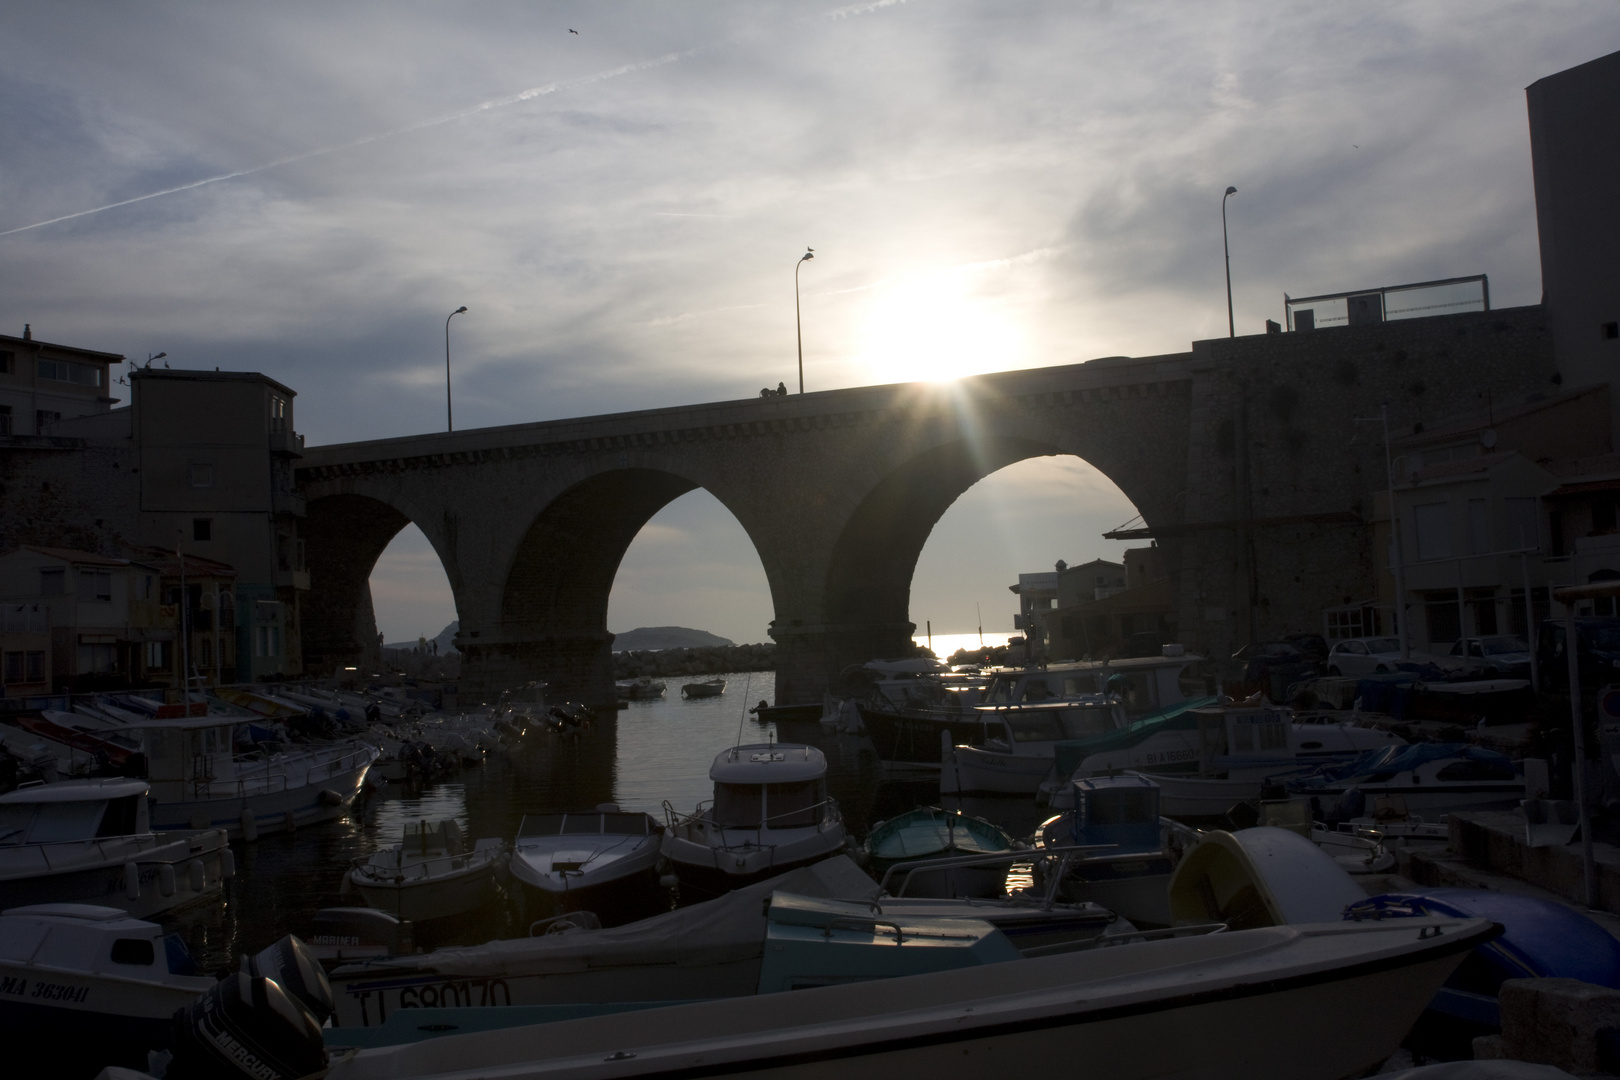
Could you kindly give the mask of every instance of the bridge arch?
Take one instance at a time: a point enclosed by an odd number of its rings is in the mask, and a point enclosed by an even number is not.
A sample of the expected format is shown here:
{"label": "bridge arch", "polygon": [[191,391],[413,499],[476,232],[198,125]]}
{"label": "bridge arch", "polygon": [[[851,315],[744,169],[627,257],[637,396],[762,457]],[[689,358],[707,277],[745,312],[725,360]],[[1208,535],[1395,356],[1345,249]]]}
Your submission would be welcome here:
{"label": "bridge arch", "polygon": [[715,497],[743,528],[761,561],[774,594],[777,575],[755,529],[750,529],[749,507],[737,507],[722,485],[702,483],[701,470],[657,458],[623,455],[592,470],[580,470],[561,491],[533,499],[517,520],[529,519],[507,558],[492,632],[468,632],[458,637],[458,648],[492,686],[541,678],[550,686],[552,697],[598,704],[610,703],[612,686],[611,635],[606,628],[609,600],[624,554],[651,518],[680,496],[701,488]]}
{"label": "bridge arch", "polygon": [[382,660],[370,587],[371,575],[388,544],[409,524],[416,524],[427,537],[446,572],[459,614],[462,607],[462,589],[455,561],[447,556],[444,532],[431,516],[419,511],[408,497],[380,497],[378,493],[339,490],[310,495],[303,529],[310,589],[301,609],[302,637],[305,670],[323,676],[346,666],[380,666]]}

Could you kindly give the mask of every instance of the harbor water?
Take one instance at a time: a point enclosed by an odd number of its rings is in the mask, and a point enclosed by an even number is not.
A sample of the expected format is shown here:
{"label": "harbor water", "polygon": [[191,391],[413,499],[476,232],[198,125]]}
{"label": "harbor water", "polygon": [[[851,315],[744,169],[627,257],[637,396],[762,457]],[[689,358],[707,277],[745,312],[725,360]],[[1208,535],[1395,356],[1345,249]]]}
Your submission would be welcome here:
{"label": "harbor water", "polygon": [[[525,814],[592,807],[608,801],[665,820],[665,805],[687,813],[713,794],[707,771],[716,755],[730,745],[779,740],[774,725],[758,723],[747,709],[774,696],[772,672],[727,674],[728,687],[722,697],[683,699],[679,679],[669,679],[664,698],[635,702],[576,738],[564,739],[532,730],[512,752],[429,785],[381,784],[335,821],[236,843],[237,873],[229,900],[183,909],[164,920],[167,927],[182,934],[205,971],[220,972],[285,934],[305,934],[320,908],[364,904],[358,893],[343,891],[343,877],[354,861],[400,841],[407,822],[455,819],[469,839],[498,837],[510,842]],[[817,740],[827,757],[829,793],[838,801],[852,838],[863,838],[872,823],[923,805],[944,805],[987,818],[1017,837],[1026,837],[1047,814],[1026,798],[940,798],[937,775],[888,776],[873,753],[855,737],[827,735]],[[497,902],[470,916],[416,927],[417,947],[475,943],[527,933],[508,904]],[[1010,885],[1028,880],[1015,869]]]}

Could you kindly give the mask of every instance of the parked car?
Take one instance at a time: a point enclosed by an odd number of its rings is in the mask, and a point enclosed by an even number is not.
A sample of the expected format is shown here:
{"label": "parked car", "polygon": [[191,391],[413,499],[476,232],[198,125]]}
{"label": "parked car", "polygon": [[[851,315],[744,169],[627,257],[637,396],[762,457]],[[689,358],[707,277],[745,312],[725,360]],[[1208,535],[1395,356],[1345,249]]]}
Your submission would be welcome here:
{"label": "parked car", "polygon": [[1460,663],[1461,670],[1483,678],[1528,678],[1531,670],[1530,644],[1515,635],[1490,635],[1486,636],[1460,639],[1450,650],[1448,660]]}
{"label": "parked car", "polygon": [[1394,671],[1401,658],[1399,637],[1380,637],[1343,639],[1335,642],[1327,655],[1327,673],[1331,676],[1345,676],[1352,677]]}
{"label": "parked car", "polygon": [[[1589,694],[1610,683],[1620,683],[1620,617],[1601,616],[1576,617],[1577,655],[1582,691]],[[1561,620],[1548,620],[1541,623],[1538,635],[1538,661],[1543,684],[1565,689],[1568,683],[1568,662],[1565,647],[1565,622]]]}

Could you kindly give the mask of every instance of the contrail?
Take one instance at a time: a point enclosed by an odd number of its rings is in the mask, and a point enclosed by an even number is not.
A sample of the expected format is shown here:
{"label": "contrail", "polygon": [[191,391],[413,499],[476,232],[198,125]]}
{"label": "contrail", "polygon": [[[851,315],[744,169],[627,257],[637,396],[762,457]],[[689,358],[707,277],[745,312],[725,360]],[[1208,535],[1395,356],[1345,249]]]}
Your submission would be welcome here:
{"label": "contrail", "polygon": [[3,237],[236,178],[345,150],[352,149],[382,140],[426,129],[546,95],[669,64],[693,55],[700,50],[695,48],[626,65],[570,80],[556,82],[532,88],[504,97],[483,102],[472,107],[407,126],[365,136],[349,142],[299,153],[248,168],[205,178],[185,184],[0,232]]}
{"label": "contrail", "polygon": [[[433,127],[561,91],[574,89],[629,74],[671,64],[717,46],[711,44],[624,65],[574,79],[550,83],[411,125],[362,137],[349,142],[299,153],[248,168],[204,178],[193,182],[2,231],[0,238],[138,203],[253,174],[281,166],[307,160]],[[824,12],[822,18],[836,19],[863,15],[907,0],[870,0]]]}

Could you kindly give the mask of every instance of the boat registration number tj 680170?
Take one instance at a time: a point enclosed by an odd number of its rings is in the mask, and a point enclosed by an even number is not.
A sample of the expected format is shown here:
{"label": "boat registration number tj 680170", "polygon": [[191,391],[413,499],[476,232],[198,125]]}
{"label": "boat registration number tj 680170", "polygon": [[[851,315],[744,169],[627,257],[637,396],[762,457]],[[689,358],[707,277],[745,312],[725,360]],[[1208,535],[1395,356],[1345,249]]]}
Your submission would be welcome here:
{"label": "boat registration number tj 680170", "polygon": [[[348,996],[360,1005],[362,1026],[384,1023],[389,1009],[509,1006],[513,1003],[507,982],[500,979],[469,979],[425,982],[414,985],[351,990]],[[371,1016],[375,1005],[375,1019]]]}

